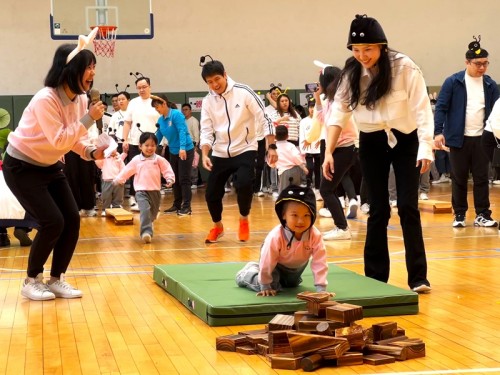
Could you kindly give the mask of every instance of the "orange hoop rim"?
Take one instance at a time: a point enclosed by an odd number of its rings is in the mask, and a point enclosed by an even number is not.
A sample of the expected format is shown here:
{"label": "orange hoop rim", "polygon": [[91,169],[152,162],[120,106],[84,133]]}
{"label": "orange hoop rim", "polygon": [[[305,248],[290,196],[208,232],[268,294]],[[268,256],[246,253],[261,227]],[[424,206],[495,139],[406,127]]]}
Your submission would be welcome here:
{"label": "orange hoop rim", "polygon": [[92,30],[96,27],[98,27],[99,31],[96,37],[105,38],[109,35],[107,34],[113,33],[117,28],[117,26],[111,25],[99,25],[97,26],[91,26],[90,29]]}

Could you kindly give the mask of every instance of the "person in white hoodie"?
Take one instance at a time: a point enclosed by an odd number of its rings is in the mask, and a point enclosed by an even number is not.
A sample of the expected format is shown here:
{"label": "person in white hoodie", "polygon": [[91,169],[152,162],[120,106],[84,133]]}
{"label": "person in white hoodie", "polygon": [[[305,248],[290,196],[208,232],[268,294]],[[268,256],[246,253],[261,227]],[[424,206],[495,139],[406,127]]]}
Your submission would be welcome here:
{"label": "person in white hoodie", "polygon": [[[274,138],[274,127],[271,121],[264,111],[264,105],[256,93],[249,87],[243,84],[237,83],[228,76],[222,63],[214,60],[205,63],[205,55],[199,60],[202,67],[202,77],[208,86],[209,92],[202,102],[200,142],[203,167],[211,172],[208,179],[205,197],[214,226],[206,238],[205,243],[215,243],[224,233],[222,218],[224,187],[229,176],[233,174],[233,185],[236,191],[240,217],[238,236],[239,241],[247,241],[249,237],[249,230],[248,217],[251,207],[255,174],[255,163],[258,145],[257,140],[258,134],[262,131],[266,138],[268,159],[272,164],[278,160]],[[211,149],[213,154],[208,156]]]}

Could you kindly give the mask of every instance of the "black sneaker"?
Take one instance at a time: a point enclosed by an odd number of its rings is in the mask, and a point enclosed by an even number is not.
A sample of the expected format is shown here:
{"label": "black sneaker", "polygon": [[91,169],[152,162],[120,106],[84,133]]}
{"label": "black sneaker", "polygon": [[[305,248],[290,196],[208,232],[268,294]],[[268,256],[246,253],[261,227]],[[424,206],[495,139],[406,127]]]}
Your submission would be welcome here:
{"label": "black sneaker", "polygon": [[192,212],[190,208],[184,208],[182,209],[177,211],[177,215],[180,216],[187,216],[192,214]]}
{"label": "black sneaker", "polygon": [[171,207],[165,210],[164,209],[164,213],[176,213],[180,210],[177,207],[173,206],[171,206]]}
{"label": "black sneaker", "polygon": [[21,246],[31,246],[32,242],[31,238],[28,235],[25,229],[21,228],[15,228],[14,232],[13,233],[15,237],[19,240]]}
{"label": "black sneaker", "polygon": [[453,227],[458,228],[462,228],[466,226],[465,221],[465,215],[463,214],[456,214],[453,223]]}

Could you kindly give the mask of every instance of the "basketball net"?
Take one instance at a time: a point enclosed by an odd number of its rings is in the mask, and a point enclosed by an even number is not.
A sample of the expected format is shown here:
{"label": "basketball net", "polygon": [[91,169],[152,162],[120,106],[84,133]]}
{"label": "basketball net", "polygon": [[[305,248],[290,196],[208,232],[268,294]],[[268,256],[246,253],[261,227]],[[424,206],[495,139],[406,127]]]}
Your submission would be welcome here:
{"label": "basketball net", "polygon": [[[105,57],[110,58],[114,57],[115,43],[116,39],[116,35],[117,26],[100,25],[102,26],[97,26],[99,30],[93,42],[96,55]],[[91,29],[95,27],[96,26],[92,26]]]}

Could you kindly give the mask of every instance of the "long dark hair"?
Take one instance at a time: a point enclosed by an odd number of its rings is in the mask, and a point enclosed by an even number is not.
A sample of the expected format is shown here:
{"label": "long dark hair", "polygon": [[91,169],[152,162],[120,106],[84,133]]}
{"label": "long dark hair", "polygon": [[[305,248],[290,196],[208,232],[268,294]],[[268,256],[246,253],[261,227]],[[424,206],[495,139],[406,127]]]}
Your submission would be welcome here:
{"label": "long dark hair", "polygon": [[285,115],[284,114],[284,112],[280,107],[280,100],[283,96],[284,97],[288,98],[289,102],[288,110],[286,112],[290,113],[294,118],[299,118],[300,120],[300,116],[297,113],[290,98],[288,94],[284,93],[282,93],[277,97],[276,102],[276,109],[280,115],[281,116]]}
{"label": "long dark hair", "polygon": [[349,103],[352,109],[355,109],[359,104],[364,105],[370,110],[374,109],[377,101],[391,90],[392,79],[391,60],[397,52],[382,45],[380,56],[377,62],[378,73],[373,79],[367,89],[365,95],[361,98],[360,82],[362,67],[360,63],[353,57],[348,58],[346,61],[345,66],[341,74],[341,80],[345,79],[348,80],[348,85],[350,89],[350,98]]}
{"label": "long dark hair", "polygon": [[96,63],[96,57],[90,50],[84,49],[77,53],[73,59],[67,64],[66,63],[67,56],[78,45],[74,44],[64,44],[59,46],[55,53],[52,65],[44,81],[44,85],[47,87],[55,88],[66,83],[72,92],[78,94],[83,94],[81,84],[81,80],[87,68],[91,65]]}

